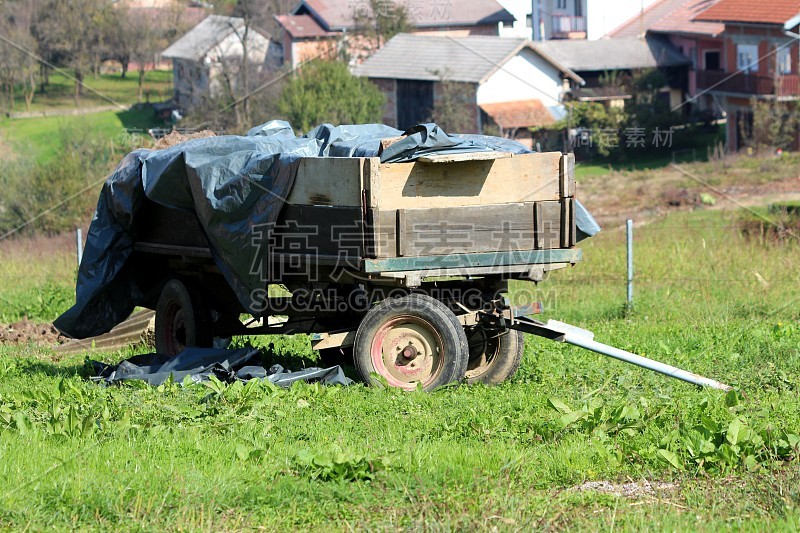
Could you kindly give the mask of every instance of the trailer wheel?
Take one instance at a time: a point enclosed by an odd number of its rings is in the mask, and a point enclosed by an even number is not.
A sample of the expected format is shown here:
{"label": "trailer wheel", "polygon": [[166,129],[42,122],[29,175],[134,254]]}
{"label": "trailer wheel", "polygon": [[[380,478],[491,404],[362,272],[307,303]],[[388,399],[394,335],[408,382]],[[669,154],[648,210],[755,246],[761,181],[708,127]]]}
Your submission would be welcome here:
{"label": "trailer wheel", "polygon": [[517,371],[520,365],[524,348],[524,338],[522,332],[511,330],[501,333],[487,329],[481,326],[467,327],[467,334],[469,349],[469,360],[466,375],[467,383],[481,383],[489,385],[499,384],[512,377]]}
{"label": "trailer wheel", "polygon": [[211,313],[199,294],[191,291],[180,281],[175,278],[166,283],[159,298],[156,311],[155,330],[155,337],[156,351],[160,354],[172,357],[178,354],[186,347],[211,347],[213,340],[211,329]]}
{"label": "trailer wheel", "polygon": [[366,314],[356,333],[354,349],[355,366],[362,380],[369,384],[378,385],[372,374],[377,374],[385,378],[388,385],[412,391],[420,384],[425,392],[464,378],[468,357],[466,333],[454,314],[442,303],[428,296],[413,294],[404,297],[388,299],[379,303]]}

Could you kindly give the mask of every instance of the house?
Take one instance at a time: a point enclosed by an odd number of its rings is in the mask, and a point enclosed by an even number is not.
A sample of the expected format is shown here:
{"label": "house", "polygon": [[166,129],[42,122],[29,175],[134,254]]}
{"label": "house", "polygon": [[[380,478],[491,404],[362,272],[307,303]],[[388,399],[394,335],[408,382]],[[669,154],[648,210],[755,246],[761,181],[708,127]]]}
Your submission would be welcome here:
{"label": "house", "polygon": [[619,25],[638,14],[645,8],[657,0],[532,0],[532,20],[533,40],[537,42],[555,39],[584,39],[597,40]]}
{"label": "house", "polygon": [[443,98],[445,83],[458,83],[463,90],[464,104],[471,127],[461,133],[482,133],[490,125],[496,125],[505,136],[530,141],[530,127],[551,125],[564,114],[562,99],[571,86],[584,82],[579,76],[537,48],[528,40],[486,36],[451,37],[445,36],[400,34],[391,39],[382,49],[353,70],[356,75],[369,78],[386,94],[387,100],[382,121],[402,129],[430,120],[433,107]]}
{"label": "house", "polygon": [[749,0],[660,0],[639,15],[608,34],[613,39],[644,35],[661,35],[667,37],[691,62],[688,80],[688,94],[681,107],[689,107],[699,114],[727,117],[728,150],[738,150],[743,144],[743,138],[752,120],[751,99],[778,99],[788,101],[800,101],[800,78],[798,74],[798,55],[800,36],[796,35],[800,19],[800,3],[796,0],[775,0],[762,6]]}
{"label": "house", "polygon": [[[285,63],[295,68],[304,61],[329,54],[331,49],[340,49],[342,41],[350,39],[347,49],[359,47],[358,40],[351,37],[358,29],[359,21],[372,16],[369,0],[302,0],[290,14],[275,17],[283,32],[281,39],[283,46]],[[379,4],[382,10],[381,15],[388,16],[399,6],[404,6],[412,27],[411,32],[419,34],[441,34],[453,36],[482,35],[498,35],[501,26],[513,25],[515,17],[495,0],[410,0],[403,2],[396,0],[384,0]]]}
{"label": "house", "polygon": [[498,0],[502,7],[512,14],[515,20],[501,22],[499,29],[499,36],[517,38],[532,39],[533,35],[533,23],[532,8],[533,4],[532,0]]}
{"label": "house", "polygon": [[[226,92],[239,89],[246,71],[251,83],[264,74],[280,67],[283,53],[280,45],[270,39],[269,35],[253,27],[247,28],[243,18],[210,15],[162,52],[162,56],[173,61],[174,94],[175,104],[185,110],[200,104],[207,97],[215,98]],[[245,47],[247,51],[247,64],[250,68],[244,69]]]}
{"label": "house", "polygon": [[673,108],[682,103],[687,90],[688,71],[691,61],[687,58],[664,36],[652,35],[645,38],[632,38],[610,39],[596,41],[578,40],[553,40],[535,44],[536,48],[544,52],[558,62],[576,73],[585,80],[585,84],[573,91],[573,95],[577,100],[606,102],[612,105],[622,106],[625,100],[632,97],[629,84],[620,83],[634,75],[638,71],[653,69],[659,69],[666,75],[667,85],[661,89],[661,94]]}

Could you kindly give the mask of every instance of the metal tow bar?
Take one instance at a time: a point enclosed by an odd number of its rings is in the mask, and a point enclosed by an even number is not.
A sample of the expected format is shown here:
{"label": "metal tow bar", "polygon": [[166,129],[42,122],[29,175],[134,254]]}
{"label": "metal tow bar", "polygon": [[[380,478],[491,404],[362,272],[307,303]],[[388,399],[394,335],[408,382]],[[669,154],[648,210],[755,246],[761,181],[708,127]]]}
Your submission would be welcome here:
{"label": "metal tow bar", "polygon": [[693,384],[727,391],[733,389],[729,385],[684,370],[595,341],[593,332],[552,319],[545,323],[523,316],[515,316],[508,327],[559,342],[565,342],[604,355],[623,361]]}

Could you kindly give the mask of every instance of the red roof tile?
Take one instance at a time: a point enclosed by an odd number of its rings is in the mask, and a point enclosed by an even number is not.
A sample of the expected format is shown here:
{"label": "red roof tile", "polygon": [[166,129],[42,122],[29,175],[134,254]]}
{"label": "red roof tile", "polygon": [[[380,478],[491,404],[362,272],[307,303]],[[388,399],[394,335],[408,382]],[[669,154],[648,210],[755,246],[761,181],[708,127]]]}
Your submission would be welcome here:
{"label": "red roof tile", "polygon": [[550,125],[556,122],[555,118],[540,100],[526,100],[519,101],[485,104],[480,105],[481,109],[485,112],[503,129],[519,128]]}
{"label": "red roof tile", "polygon": [[302,38],[308,38],[323,37],[329,35],[310,15],[280,15],[275,17],[281,27],[295,39]]}
{"label": "red roof tile", "polygon": [[649,31],[667,33],[679,33],[701,35],[718,35],[724,31],[724,24],[715,22],[702,22],[695,19],[697,15],[715,4],[719,0],[662,0],[653,4],[639,14],[608,34],[608,37],[617,38],[638,37]]}
{"label": "red roof tile", "polygon": [[736,22],[755,23],[778,24],[782,25],[800,13],[800,0],[772,0],[768,2],[757,2],[753,0],[720,0],[720,1],[696,16],[693,20],[700,21],[713,21]]}

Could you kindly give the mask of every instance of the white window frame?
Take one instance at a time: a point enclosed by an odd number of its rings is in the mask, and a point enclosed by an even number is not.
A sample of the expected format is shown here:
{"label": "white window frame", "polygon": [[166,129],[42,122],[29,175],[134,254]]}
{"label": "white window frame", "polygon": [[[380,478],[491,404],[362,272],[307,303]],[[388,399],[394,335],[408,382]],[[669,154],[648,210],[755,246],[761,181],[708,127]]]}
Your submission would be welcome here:
{"label": "white window frame", "polygon": [[758,45],[754,44],[738,44],[736,49],[737,55],[737,69],[744,72],[749,72],[751,73],[758,72],[759,66]]}
{"label": "white window frame", "polygon": [[777,73],[780,75],[788,75],[792,73],[792,56],[790,47],[786,47],[781,49],[777,52]]}

